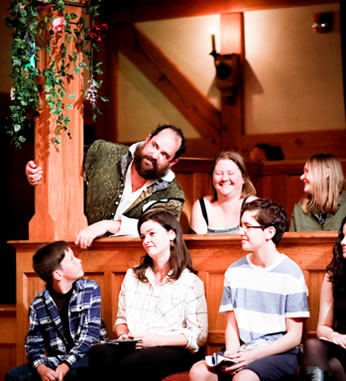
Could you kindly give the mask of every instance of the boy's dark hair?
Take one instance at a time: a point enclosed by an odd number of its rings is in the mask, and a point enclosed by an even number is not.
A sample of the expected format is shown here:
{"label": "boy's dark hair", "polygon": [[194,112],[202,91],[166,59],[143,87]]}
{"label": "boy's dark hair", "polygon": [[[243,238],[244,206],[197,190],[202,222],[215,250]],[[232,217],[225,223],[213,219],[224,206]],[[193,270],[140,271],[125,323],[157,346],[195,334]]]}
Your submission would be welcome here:
{"label": "boy's dark hair", "polygon": [[242,209],[241,214],[241,218],[245,211],[257,211],[255,218],[260,225],[264,229],[271,226],[275,227],[276,233],[272,238],[273,244],[278,244],[287,228],[287,214],[284,208],[280,205],[270,200],[266,199],[257,199],[253,201],[245,204]]}
{"label": "boy's dark hair", "polygon": [[177,136],[181,139],[181,143],[173,158],[173,160],[180,157],[181,155],[185,153],[186,147],[186,140],[183,133],[181,129],[173,125],[163,124],[165,125],[160,125],[151,133],[150,138],[151,139],[162,131],[166,129],[170,129],[174,132],[175,132]]}
{"label": "boy's dark hair", "polygon": [[273,161],[284,160],[284,155],[280,146],[275,146],[263,143],[260,143],[256,145],[257,148],[262,149],[265,153],[266,157],[268,161]]}
{"label": "boy's dark hair", "polygon": [[39,248],[36,252],[33,257],[33,267],[37,275],[43,280],[48,283],[52,283],[52,274],[56,269],[60,268],[60,265],[65,256],[65,251],[69,249],[69,244],[65,241],[56,241],[45,245]]}

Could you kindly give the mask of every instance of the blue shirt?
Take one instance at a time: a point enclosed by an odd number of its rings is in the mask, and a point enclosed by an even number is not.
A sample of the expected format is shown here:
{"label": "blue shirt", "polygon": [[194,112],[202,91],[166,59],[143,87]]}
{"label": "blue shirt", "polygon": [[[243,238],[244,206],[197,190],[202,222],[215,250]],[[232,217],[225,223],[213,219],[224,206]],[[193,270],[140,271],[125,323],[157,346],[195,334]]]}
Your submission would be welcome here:
{"label": "blue shirt", "polygon": [[70,334],[74,342],[73,348],[68,352],[68,342],[65,336],[61,319],[56,305],[47,288],[36,296],[29,308],[29,329],[26,336],[25,344],[28,360],[36,369],[41,363],[53,369],[63,362],[67,363],[70,367],[87,353],[92,345],[107,338],[106,332],[103,326],[100,307],[101,305],[101,299],[99,286],[95,281],[84,279],[79,279],[73,285],[73,289],[68,308]]}

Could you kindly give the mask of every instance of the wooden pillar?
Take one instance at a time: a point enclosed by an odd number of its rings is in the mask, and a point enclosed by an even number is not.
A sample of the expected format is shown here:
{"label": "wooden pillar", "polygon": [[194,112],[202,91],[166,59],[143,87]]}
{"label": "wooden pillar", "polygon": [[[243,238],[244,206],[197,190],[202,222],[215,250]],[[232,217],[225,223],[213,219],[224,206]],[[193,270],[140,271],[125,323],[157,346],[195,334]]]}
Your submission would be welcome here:
{"label": "wooden pillar", "polygon": [[229,13],[227,14],[221,14],[221,49],[220,54],[223,55],[237,53],[240,57],[240,87],[238,88],[234,103],[230,104],[228,101],[227,97],[222,97],[221,101],[222,149],[225,150],[234,150],[240,152],[241,150],[242,137],[244,133],[243,128],[243,80],[242,78],[245,59],[244,44],[244,20],[243,13]]}
{"label": "wooden pillar", "polygon": [[[29,224],[29,241],[49,241],[62,239],[69,240],[74,240],[78,232],[88,224],[84,212],[83,189],[83,109],[82,104],[83,94],[82,90],[83,84],[83,75],[75,74],[72,80],[65,82],[66,93],[65,104],[69,103],[73,104],[73,110],[66,112],[70,119],[69,127],[71,134],[71,138],[62,130],[59,145],[52,142],[55,137],[56,121],[56,116],[52,115],[45,99],[44,93],[41,93],[41,112],[35,123],[35,162],[43,168],[44,174],[41,184],[35,187],[35,213]],[[43,70],[49,66],[53,60],[61,62],[58,46],[64,38],[62,31],[56,39],[55,45],[50,54],[44,49],[40,50],[39,70]],[[76,13],[79,17],[82,11],[82,7],[71,5],[66,5],[64,11]],[[76,50],[73,45],[73,38],[67,48],[67,55]],[[50,10],[49,5],[42,7],[42,15]],[[68,94],[75,94],[74,100],[68,99]],[[77,64],[82,57],[79,56]]]}

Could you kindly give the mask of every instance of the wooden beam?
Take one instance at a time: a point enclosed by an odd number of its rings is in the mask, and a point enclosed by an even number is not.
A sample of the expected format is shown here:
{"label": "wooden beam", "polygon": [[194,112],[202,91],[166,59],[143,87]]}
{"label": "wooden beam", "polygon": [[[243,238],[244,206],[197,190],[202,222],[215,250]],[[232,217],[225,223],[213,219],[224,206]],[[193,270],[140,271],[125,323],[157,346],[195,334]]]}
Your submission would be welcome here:
{"label": "wooden beam", "polygon": [[110,24],[114,23],[133,22],[183,17],[199,16],[204,15],[237,12],[235,13],[257,10],[280,8],[303,6],[330,3],[334,3],[336,0],[211,0],[152,0],[149,2],[146,0],[134,0],[129,2],[109,1],[104,2],[104,7],[102,11],[103,18]]}
{"label": "wooden beam", "polygon": [[184,116],[203,137],[218,137],[219,133],[220,113],[216,107],[197,89],[188,77],[178,69],[176,65],[150,40],[133,25],[126,25],[114,29],[113,41],[116,47],[131,60],[136,67],[153,83]]}
{"label": "wooden beam", "polygon": [[227,96],[228,88],[220,88],[221,94],[222,136],[222,150],[230,150],[239,151],[241,147],[243,132],[243,82],[243,69],[245,60],[244,37],[244,17],[243,13],[228,13],[221,15],[221,54],[238,54],[240,58],[240,84],[235,96],[234,101],[230,103]]}
{"label": "wooden beam", "polygon": [[279,145],[284,153],[286,159],[306,159],[313,154],[329,152],[340,158],[346,157],[345,149],[346,145],[346,132],[344,128],[343,130],[305,131],[301,132],[279,133],[256,135],[247,135],[243,137],[242,152],[246,157],[250,150],[258,143],[263,143],[275,145]]}

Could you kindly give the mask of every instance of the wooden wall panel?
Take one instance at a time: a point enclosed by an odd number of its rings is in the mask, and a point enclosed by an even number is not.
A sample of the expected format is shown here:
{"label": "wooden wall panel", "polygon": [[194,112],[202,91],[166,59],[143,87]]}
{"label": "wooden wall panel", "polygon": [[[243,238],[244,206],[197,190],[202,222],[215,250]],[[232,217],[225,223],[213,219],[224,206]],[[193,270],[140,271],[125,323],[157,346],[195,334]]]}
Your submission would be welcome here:
{"label": "wooden wall panel", "polygon": [[113,338],[115,338],[114,328],[114,324],[116,319],[118,302],[118,297],[121,287],[122,282],[125,275],[125,273],[113,273],[112,276],[111,298],[112,313],[111,320],[111,327],[108,328],[109,335]]}
{"label": "wooden wall panel", "polygon": [[14,343],[10,344],[0,344],[0,380],[4,380],[5,376],[9,369],[10,369],[16,366],[16,345],[17,344]]}
{"label": "wooden wall panel", "polygon": [[320,291],[325,272],[317,270],[313,270],[309,272],[308,276],[305,275],[307,282],[309,286],[309,306],[311,317],[306,325],[306,330],[310,336],[315,334],[318,321],[319,299]]}
{"label": "wooden wall panel", "polygon": [[4,380],[5,375],[9,369],[16,365],[16,309],[15,305],[0,305],[0,380]]}

